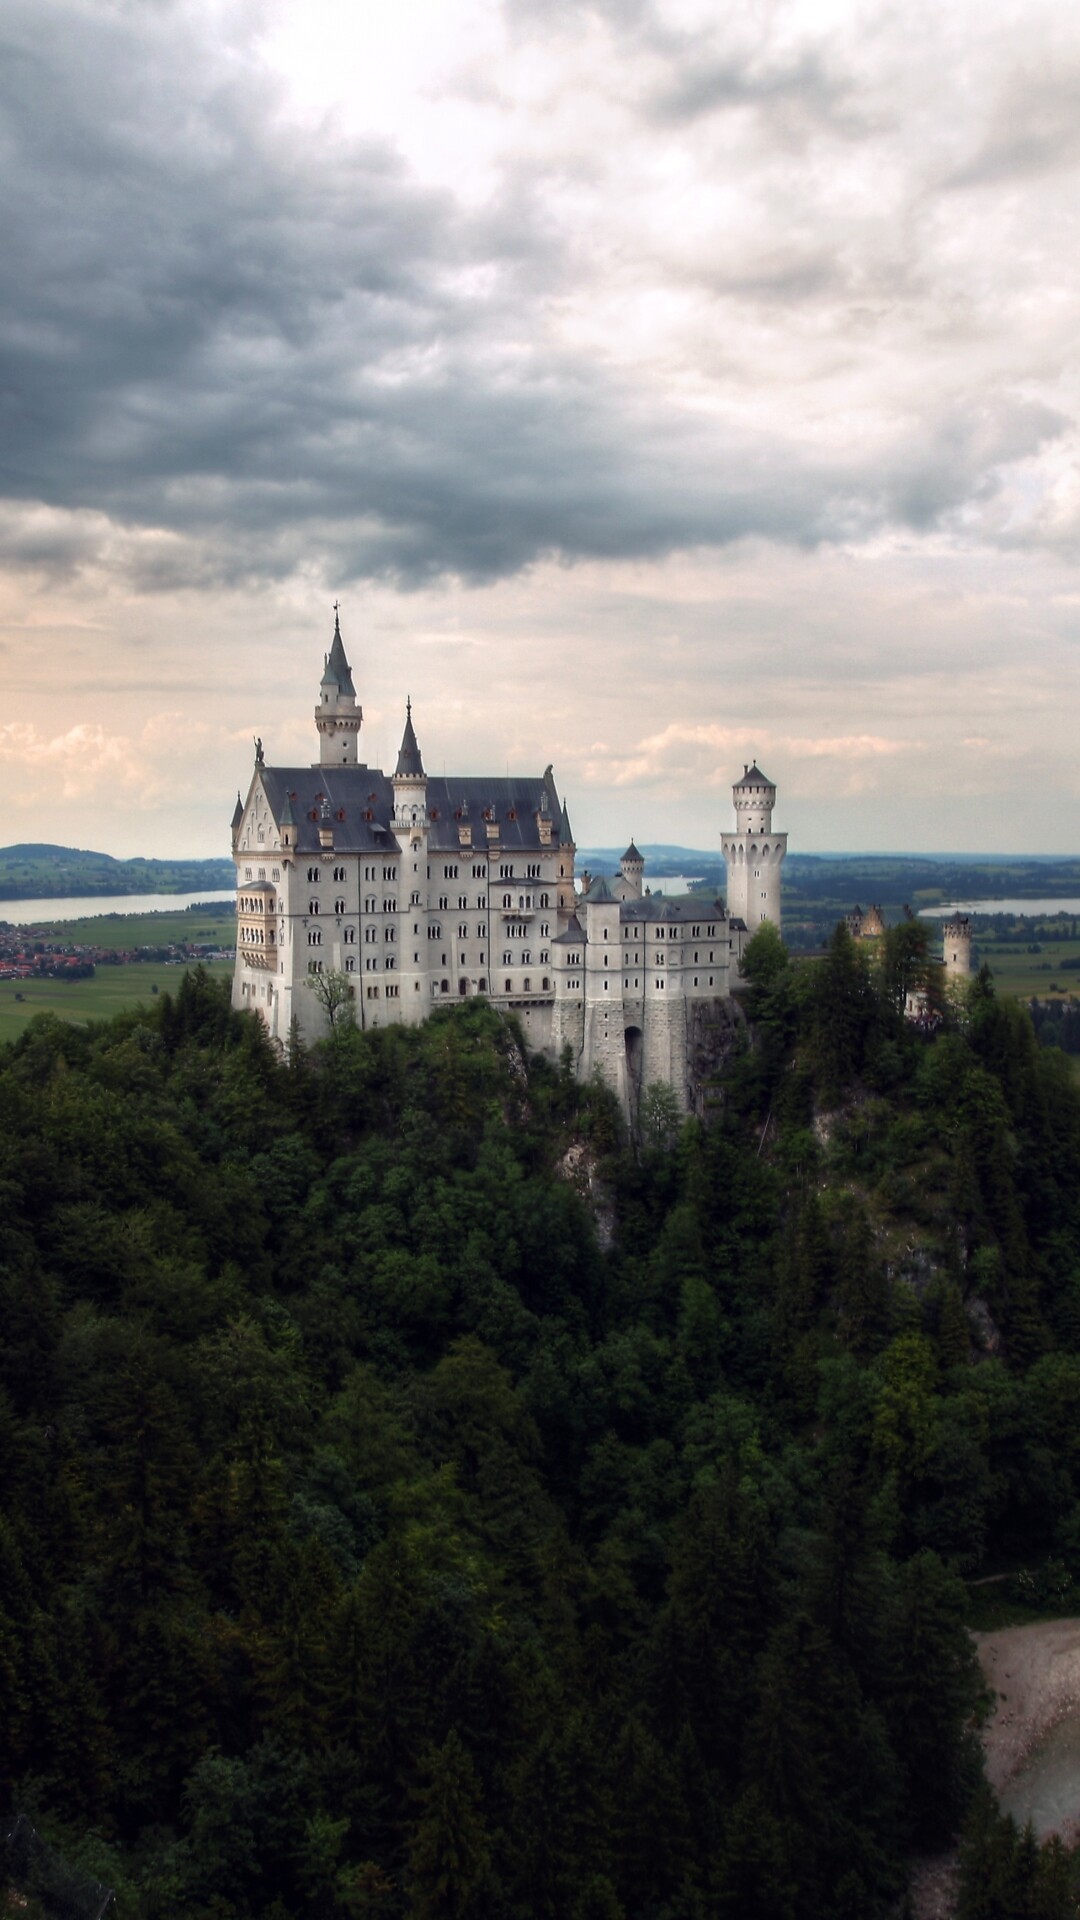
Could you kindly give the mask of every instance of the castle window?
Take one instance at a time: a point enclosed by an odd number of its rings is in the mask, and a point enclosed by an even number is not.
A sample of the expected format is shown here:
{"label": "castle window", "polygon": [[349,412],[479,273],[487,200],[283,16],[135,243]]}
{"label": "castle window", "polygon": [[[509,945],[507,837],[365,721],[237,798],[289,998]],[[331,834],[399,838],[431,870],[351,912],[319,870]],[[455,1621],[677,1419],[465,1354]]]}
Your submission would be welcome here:
{"label": "castle window", "polygon": [[502,961],[504,967],[513,964],[513,955],[511,951],[508,950],[503,952]]}
{"label": "castle window", "polygon": [[279,882],[280,878],[280,868],[273,868],[271,877],[274,882]]}
{"label": "castle window", "polygon": [[342,866],[333,868],[333,880],[336,882],[343,882],[346,878],[346,869]]}
{"label": "castle window", "polygon": [[509,995],[512,991],[512,983],[508,978],[505,982],[505,993]]}
{"label": "castle window", "polygon": [[389,955],[384,959],[384,970],[389,971],[396,970],[396,960],[395,956]]}
{"label": "castle window", "polygon": [[398,998],[400,993],[400,989],[398,985],[387,985],[385,989],[385,994],[388,999],[394,998]]}
{"label": "castle window", "polygon": [[526,878],[540,878],[541,869],[539,864],[528,864],[526,871]]}
{"label": "castle window", "polygon": [[[309,867],[307,871],[307,878],[309,882],[316,883],[320,880],[320,871],[318,867]],[[248,868],[246,877],[251,879],[251,870]]]}
{"label": "castle window", "polygon": [[456,879],[458,876],[458,866],[455,864],[447,864],[444,868],[444,877],[447,879]]}
{"label": "castle window", "polygon": [[341,915],[345,913],[346,909],[346,903],[343,897],[335,900],[334,907],[335,914]]}
{"label": "castle window", "polygon": [[523,983],[523,989],[525,993],[529,993],[531,989],[531,983],[529,977],[526,976]]}
{"label": "castle window", "polygon": [[605,979],[603,985],[603,989],[606,993],[609,989],[609,982]]}
{"label": "castle window", "polygon": [[356,940],[356,929],[353,927],[347,927],[344,932],[344,940],[346,944],[355,944]]}
{"label": "castle window", "polygon": [[542,991],[547,992],[551,990],[551,983],[549,978],[545,976],[542,981]]}
{"label": "castle window", "polygon": [[487,985],[486,978],[482,976],[478,981],[478,991],[485,994],[487,990]]}
{"label": "castle window", "polygon": [[321,930],[309,930],[307,938],[309,946],[317,946],[321,945]]}
{"label": "castle window", "polygon": [[449,981],[443,978],[440,982],[440,993],[445,995],[449,993]]}
{"label": "castle window", "polygon": [[356,969],[356,963],[355,956],[346,956],[345,965],[346,972],[354,972]]}
{"label": "castle window", "polygon": [[309,913],[314,916],[318,916],[320,909],[318,901],[313,899],[309,903]]}
{"label": "castle window", "polygon": [[377,960],[371,957],[365,958],[364,969],[367,973],[375,970],[377,966]]}
{"label": "castle window", "polygon": [[459,924],[458,931],[458,937],[464,940],[468,938],[468,929],[467,924]]}
{"label": "castle window", "polygon": [[[244,876],[246,881],[251,882],[253,875],[253,871],[250,867],[246,867]],[[309,870],[309,879],[311,878],[311,874]]]}
{"label": "castle window", "polygon": [[323,970],[323,966],[321,960],[312,960],[308,962],[308,974],[320,974]]}
{"label": "castle window", "polygon": [[483,864],[474,864],[472,870],[472,877],[475,879],[484,879],[486,874],[486,866]]}
{"label": "castle window", "polygon": [[384,911],[388,913],[396,913],[397,909],[397,903],[396,898],[391,897],[386,900],[384,904]]}
{"label": "castle window", "polygon": [[509,909],[512,905],[512,897],[509,893],[504,893],[502,899],[502,904],[504,909]]}
{"label": "castle window", "polygon": [[384,931],[384,942],[389,943],[393,943],[396,938],[396,927],[388,926]]}
{"label": "castle window", "polygon": [[547,950],[541,950],[539,958],[541,965],[549,964],[549,954]]}
{"label": "castle window", "polygon": [[438,907],[440,911],[448,910],[449,903],[448,896],[443,895],[438,897]]}

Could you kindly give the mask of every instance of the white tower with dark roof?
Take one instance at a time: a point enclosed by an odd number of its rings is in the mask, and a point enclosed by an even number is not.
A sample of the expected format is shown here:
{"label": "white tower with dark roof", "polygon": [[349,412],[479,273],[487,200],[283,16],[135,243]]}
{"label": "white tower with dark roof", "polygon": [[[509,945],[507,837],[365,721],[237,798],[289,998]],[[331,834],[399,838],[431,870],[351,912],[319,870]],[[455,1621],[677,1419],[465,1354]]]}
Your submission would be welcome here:
{"label": "white tower with dark roof", "polygon": [[776,833],[771,825],[777,789],[756,765],[744,767],[743,778],[732,787],[737,829],[722,836],[722,850],[728,877],[728,916],[742,920],[751,935],[767,920],[781,928],[781,867],[787,851],[787,832]]}
{"label": "white tower with dark roof", "polygon": [[326,657],[315,721],[320,738],[320,766],[356,766],[358,757],[358,741],[363,715],[356,698],[353,680],[340,633],[338,612],[335,606],[335,627],[331,650]]}

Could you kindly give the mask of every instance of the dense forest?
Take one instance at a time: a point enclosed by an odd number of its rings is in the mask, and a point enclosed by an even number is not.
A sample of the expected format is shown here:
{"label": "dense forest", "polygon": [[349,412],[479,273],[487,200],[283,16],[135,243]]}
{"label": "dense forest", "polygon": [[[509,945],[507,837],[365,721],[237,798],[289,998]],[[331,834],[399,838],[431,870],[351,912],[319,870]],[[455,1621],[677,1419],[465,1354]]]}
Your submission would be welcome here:
{"label": "dense forest", "polygon": [[606,1093],[525,1052],[513,1028],[476,1002],[411,1031],[338,1029],[321,1047],[278,1060],[257,1023],[200,973],[149,1010],[84,1030],[43,1017],[0,1056],[0,1463],[0,1807],[22,1812],[63,1857],[114,1889],[118,1916],[436,1920],[866,1920],[902,1910],[907,1861],[964,1833],[964,1920],[1075,1913],[1069,1859],[1018,1837],[979,1790],[980,1675],[964,1624],[968,1578],[1020,1564],[1080,1574],[1080,1108],[1066,1055],[1036,1042],[1028,1015],[981,978],[933,1037],[900,1018],[906,986],[929,970],[919,927],[899,927],[874,970],[840,927],[823,962],[795,964],[768,930],[753,942],[744,1041],[707,1129],[652,1100],[647,1138],[627,1143]]}
{"label": "dense forest", "polygon": [[236,871],[231,859],[121,859],[102,853],[44,843],[19,843],[0,849],[0,902],[38,899],[195,892],[203,888],[212,891],[233,887]]}

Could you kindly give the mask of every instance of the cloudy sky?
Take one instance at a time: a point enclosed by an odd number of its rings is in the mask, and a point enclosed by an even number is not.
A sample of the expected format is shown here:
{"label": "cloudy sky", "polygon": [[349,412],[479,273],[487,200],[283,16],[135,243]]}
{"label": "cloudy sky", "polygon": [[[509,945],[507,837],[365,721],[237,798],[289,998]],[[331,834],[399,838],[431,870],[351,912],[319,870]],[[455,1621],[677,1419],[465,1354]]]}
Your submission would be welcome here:
{"label": "cloudy sky", "polygon": [[431,770],[555,769],[583,844],[629,837],[714,846],[730,812],[730,780],[754,754],[776,781],[792,847],[1077,851],[1080,805],[1080,244],[1080,17],[1058,0],[865,0],[6,0],[0,18],[0,135],[4,181],[0,330],[0,842],[49,839],[127,853],[219,853],[257,732],[276,762],[317,757],[311,715],[336,600],[365,713],[366,759],[380,764],[396,750],[407,692]]}

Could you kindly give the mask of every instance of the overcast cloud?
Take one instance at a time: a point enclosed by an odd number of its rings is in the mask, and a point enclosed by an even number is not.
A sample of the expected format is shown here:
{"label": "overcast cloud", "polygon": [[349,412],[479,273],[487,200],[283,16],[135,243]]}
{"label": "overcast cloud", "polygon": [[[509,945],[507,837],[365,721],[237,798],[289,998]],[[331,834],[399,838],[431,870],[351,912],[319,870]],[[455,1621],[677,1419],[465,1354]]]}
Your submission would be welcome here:
{"label": "overcast cloud", "polygon": [[[1,838],[97,839],[118,851],[215,850],[256,730],[274,754],[314,752],[310,713],[333,597],[341,595],[368,716],[369,756],[389,754],[406,690],[425,712],[424,741],[452,766],[555,761],[583,837],[717,841],[729,782],[751,748],[768,755],[795,845],[1074,846],[1078,780],[1073,749],[1078,545],[1076,172],[1080,162],[1080,34],[1059,6],[700,6],[679,0],[403,0],[399,8],[323,0],[122,5],[103,0],[9,0],[0,19],[0,139],[5,183],[0,315],[0,656],[9,695],[0,737]],[[1038,798],[1024,771],[1039,754]]]}

